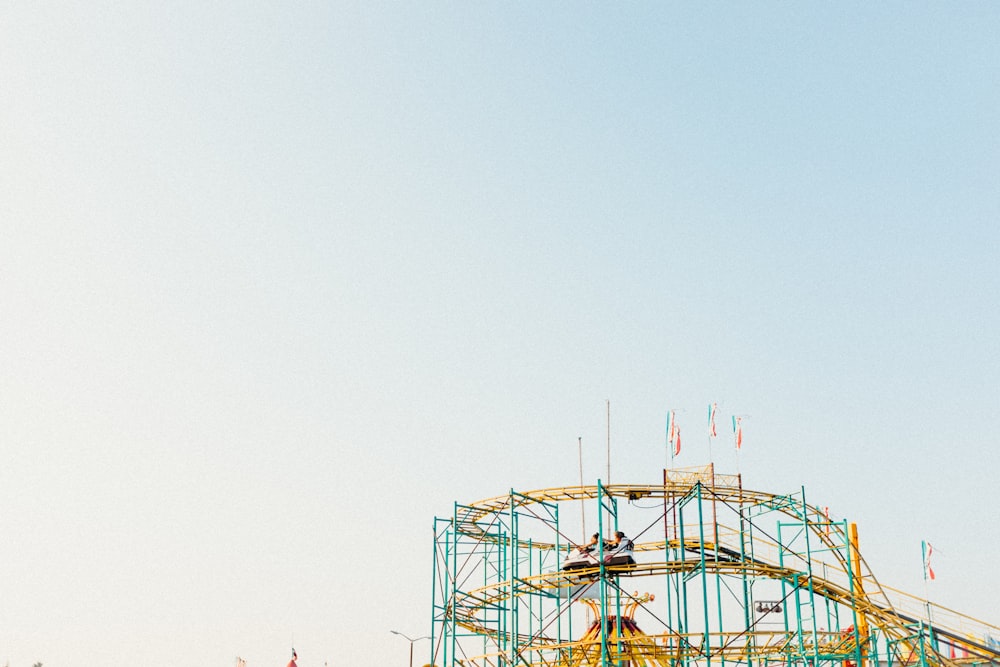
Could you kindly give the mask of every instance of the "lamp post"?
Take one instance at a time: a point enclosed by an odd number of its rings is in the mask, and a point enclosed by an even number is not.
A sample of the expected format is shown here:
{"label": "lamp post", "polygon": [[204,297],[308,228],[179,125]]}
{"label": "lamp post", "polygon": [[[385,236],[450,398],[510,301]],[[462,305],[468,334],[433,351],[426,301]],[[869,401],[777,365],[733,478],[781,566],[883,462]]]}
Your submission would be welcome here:
{"label": "lamp post", "polygon": [[393,630],[389,630],[393,634],[399,636],[407,640],[410,644],[409,663],[410,667],[413,667],[413,650],[414,644],[418,641],[425,639],[429,639],[429,636],[425,636],[416,638],[412,638],[400,632]]}

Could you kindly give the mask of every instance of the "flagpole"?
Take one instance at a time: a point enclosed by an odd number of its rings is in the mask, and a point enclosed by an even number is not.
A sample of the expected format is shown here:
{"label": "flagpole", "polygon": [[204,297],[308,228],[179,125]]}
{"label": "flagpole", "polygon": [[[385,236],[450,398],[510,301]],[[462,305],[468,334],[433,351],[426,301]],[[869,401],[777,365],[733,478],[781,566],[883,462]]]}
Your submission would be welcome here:
{"label": "flagpole", "polygon": [[672,411],[668,410],[667,415],[665,433],[665,445],[667,453],[667,463],[669,468],[673,471],[674,465],[674,454],[671,433]]}
{"label": "flagpole", "polygon": [[674,469],[674,459],[680,450],[680,430],[676,423],[676,410],[668,410],[666,430],[667,446],[670,453],[670,468]]}
{"label": "flagpole", "polygon": [[926,540],[922,540],[922,555],[923,573],[925,593],[925,603],[928,625],[932,624],[932,618],[929,591],[929,581],[928,572],[933,576],[933,571],[930,566],[930,556],[933,551],[933,547]]}
{"label": "flagpole", "polygon": [[582,540],[581,544],[586,544],[585,502],[582,491],[583,483],[582,447],[582,437],[578,437],[578,450],[579,472],[579,478],[581,490],[581,511],[582,533]]}
{"label": "flagpole", "polygon": [[670,456],[670,469],[674,470],[674,434],[673,432],[674,410],[667,410],[667,452]]}
{"label": "flagpole", "polygon": [[709,404],[708,411],[708,448],[710,461],[710,465],[714,463],[712,452],[712,440],[715,435],[715,423],[714,423],[717,404]]}
{"label": "flagpole", "polygon": [[[606,399],[606,413],[607,435],[607,442],[606,446],[607,450],[607,477],[605,482],[605,486],[609,486],[611,483],[611,442],[610,419],[610,399]],[[611,525],[612,516],[611,509],[608,507],[607,514],[608,525]]]}
{"label": "flagpole", "polygon": [[611,485],[611,444],[610,421],[610,400],[606,398],[607,422],[607,479],[606,484]]}
{"label": "flagpole", "polygon": [[[736,455],[737,473],[740,474],[740,461],[741,441],[741,437],[736,443]],[[735,432],[734,434],[734,440],[735,438]]]}
{"label": "flagpole", "polygon": [[741,449],[742,441],[742,420],[744,416],[740,416],[732,415],[732,425],[734,440],[736,451],[737,472],[740,473],[739,458],[739,453]]}

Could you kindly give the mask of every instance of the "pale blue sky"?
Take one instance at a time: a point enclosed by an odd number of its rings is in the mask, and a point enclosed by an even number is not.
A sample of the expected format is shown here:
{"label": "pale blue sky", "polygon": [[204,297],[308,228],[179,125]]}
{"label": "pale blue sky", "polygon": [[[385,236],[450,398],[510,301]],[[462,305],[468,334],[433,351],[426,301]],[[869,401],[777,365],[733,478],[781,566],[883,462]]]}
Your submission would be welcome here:
{"label": "pale blue sky", "polygon": [[[920,540],[936,545],[935,601],[996,623],[996,519],[1000,209],[1000,6],[994,3],[648,4],[103,3],[31,2],[0,8],[0,491],[0,659],[12,665],[230,665],[238,654],[255,666],[284,664],[294,640],[302,666],[402,663],[408,647],[388,630],[420,636],[430,629],[431,519],[462,503],[508,491],[575,484],[577,436],[584,438],[588,482],[603,474],[606,398],[612,405],[613,481],[653,482],[664,462],[664,414],[677,408],[686,438],[679,465],[706,463],[705,406],[717,400],[722,416],[748,414],[740,466],[747,486],[779,493],[806,487],[807,499],[859,524],[863,553],[881,582],[922,594]],[[737,468],[725,428],[712,453],[724,471]]]}

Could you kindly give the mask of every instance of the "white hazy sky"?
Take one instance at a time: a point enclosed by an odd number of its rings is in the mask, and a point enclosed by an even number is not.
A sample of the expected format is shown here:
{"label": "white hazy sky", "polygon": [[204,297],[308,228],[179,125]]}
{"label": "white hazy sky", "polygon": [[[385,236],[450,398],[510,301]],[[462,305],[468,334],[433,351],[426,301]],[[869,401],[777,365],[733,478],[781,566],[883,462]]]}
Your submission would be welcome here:
{"label": "white hazy sky", "polygon": [[[432,517],[450,515],[453,502],[577,481],[577,437],[583,437],[587,481],[604,476],[605,400],[611,399],[612,481],[654,482],[664,461],[664,414],[676,408],[685,436],[680,466],[707,463],[706,406],[748,416],[739,466],[750,488],[778,492],[806,489],[807,499],[859,524],[863,553],[881,582],[922,594],[920,540],[935,545],[934,600],[997,624],[996,501],[1000,359],[1000,3],[632,3],[44,2],[5,2],[0,11],[0,664],[228,666],[241,654],[251,667],[284,665],[294,641],[302,666],[406,664],[408,644],[388,632],[429,633]],[[735,471],[737,462],[725,427],[712,449],[719,469]]]}

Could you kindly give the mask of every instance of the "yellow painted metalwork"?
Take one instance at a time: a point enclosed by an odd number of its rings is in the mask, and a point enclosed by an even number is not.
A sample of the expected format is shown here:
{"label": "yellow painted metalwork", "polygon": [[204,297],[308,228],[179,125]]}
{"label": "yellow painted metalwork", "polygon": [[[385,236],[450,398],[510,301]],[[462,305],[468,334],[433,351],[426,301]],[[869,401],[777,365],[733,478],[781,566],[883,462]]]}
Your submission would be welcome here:
{"label": "yellow painted metalwork", "polygon": [[[853,522],[849,524],[849,541],[851,552],[851,564],[852,574],[856,588],[856,594],[860,597],[864,596],[863,578],[861,572],[861,561],[858,536],[857,524]],[[869,637],[868,618],[867,614],[858,614],[858,628],[859,640],[861,644],[861,654],[863,659],[867,654],[867,641]]]}
{"label": "yellow painted metalwork", "polygon": [[[856,525],[829,521],[824,512],[792,495],[773,494],[745,489],[739,476],[716,475],[711,468],[666,473],[663,485],[570,486],[507,494],[459,506],[446,531],[436,538],[435,580],[441,588],[441,604],[435,603],[433,663],[446,666],[499,667],[512,664],[569,667],[707,667],[732,663],[756,667],[824,662],[832,667],[852,667],[859,657],[864,666],[879,660],[908,665],[917,655],[922,666],[1000,663],[1000,650],[985,638],[1000,637],[1000,628],[941,608],[881,586],[861,556]],[[735,623],[719,608],[717,627],[669,627],[648,634],[640,630],[634,615],[650,606],[655,596],[623,593],[622,578],[670,591],[679,614],[674,623],[686,626],[687,581],[708,576],[727,582],[743,581],[745,592],[757,582],[780,582],[795,595],[784,600],[785,608],[798,603],[799,622],[791,623],[787,608],[781,629],[769,628],[752,617],[747,601],[726,607],[743,606],[747,622]],[[559,534],[557,507],[563,503],[603,500],[613,509],[618,501],[652,503],[664,506],[662,534],[635,543],[637,564],[560,571],[560,555],[570,541]],[[803,528],[814,547],[794,549],[753,523],[753,518],[773,514]],[[711,502],[701,524],[669,523],[669,517],[683,515],[684,503]],[[857,619],[857,630],[820,627],[816,616],[823,608],[839,623],[841,613]],[[616,613],[610,602],[603,614],[596,600],[572,596],[603,586],[621,609]],[[571,628],[573,608],[589,608],[593,619],[585,628],[563,633],[563,620]],[[537,520],[552,536],[519,533],[520,524]],[[720,520],[716,508],[730,509],[740,524],[732,527]],[[723,605],[702,593],[693,600],[700,608]],[[920,609],[935,620],[932,627],[920,614]],[[484,579],[476,585],[468,581],[473,576]],[[806,595],[805,608],[797,599]]]}

